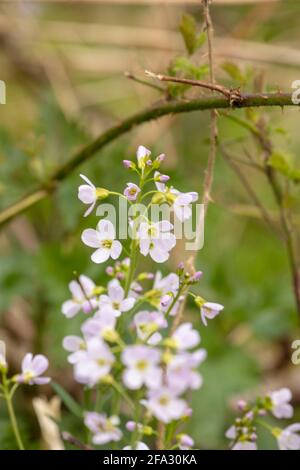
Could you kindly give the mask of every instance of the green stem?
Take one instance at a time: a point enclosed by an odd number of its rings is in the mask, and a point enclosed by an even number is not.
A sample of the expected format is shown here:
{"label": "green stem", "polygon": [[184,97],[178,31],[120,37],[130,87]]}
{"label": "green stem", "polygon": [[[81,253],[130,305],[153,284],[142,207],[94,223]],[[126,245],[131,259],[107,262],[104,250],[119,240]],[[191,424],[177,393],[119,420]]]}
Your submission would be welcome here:
{"label": "green stem", "polygon": [[122,387],[122,386],[117,383],[119,382],[114,381],[113,380],[112,385],[119,394],[130,406],[133,410],[135,407],[135,405],[129,396]]}
{"label": "green stem", "polygon": [[13,406],[12,401],[11,395],[6,384],[5,383],[4,390],[4,395],[6,402],[9,416],[13,430],[19,450],[24,450],[24,446],[22,440],[18,426]]}

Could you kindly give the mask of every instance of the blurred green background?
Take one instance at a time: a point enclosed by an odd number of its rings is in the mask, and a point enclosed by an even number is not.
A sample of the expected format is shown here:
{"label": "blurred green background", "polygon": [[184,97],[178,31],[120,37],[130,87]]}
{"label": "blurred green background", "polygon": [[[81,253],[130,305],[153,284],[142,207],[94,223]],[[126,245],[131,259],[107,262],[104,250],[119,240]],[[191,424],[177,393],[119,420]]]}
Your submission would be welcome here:
{"label": "blurred green background", "polygon": [[[124,71],[131,71],[144,79],[144,68],[164,72],[173,58],[184,53],[184,45],[177,28],[184,11],[196,16],[201,29],[202,20],[199,2],[127,2],[112,4],[99,1],[91,4],[83,1],[73,5],[57,2],[0,2],[0,78],[7,84],[7,105],[0,105],[0,209],[3,209],[43,181],[81,145],[86,143],[115,123],[161,98],[156,91],[125,78]],[[191,303],[187,308],[187,314],[200,329],[203,344],[208,350],[208,359],[202,367],[204,386],[192,396],[194,414],[188,429],[194,436],[198,448],[226,448],[224,432],[233,420],[235,399],[242,396],[251,397],[263,390],[284,386],[292,387],[295,405],[300,404],[300,369],[290,363],[291,343],[299,334],[285,248],[255,215],[242,184],[218,154],[212,201],[205,224],[205,244],[197,258],[197,267],[205,273],[198,291],[205,297],[225,305],[225,312],[206,328],[200,326],[199,315]],[[123,158],[133,158],[138,144],[152,148],[153,153],[167,153],[164,171],[172,176],[174,186],[187,191],[202,191],[204,172],[208,153],[209,113],[196,112],[188,115],[171,116],[143,125],[105,148],[61,183],[55,194],[40,203],[2,228],[0,236],[0,338],[6,342],[12,371],[17,371],[23,354],[28,351],[45,353],[51,360],[51,375],[76,397],[79,393],[61,345],[63,336],[74,333],[76,321],[66,321],[60,311],[62,302],[68,298],[68,285],[74,270],[91,276],[100,284],[104,277],[104,267],[91,264],[88,250],[79,242],[82,229],[97,224],[95,215],[83,220],[83,208],[77,198],[80,171],[98,185],[122,192],[128,176],[121,163]],[[263,76],[268,89],[290,91],[292,81],[300,78],[300,61],[299,2],[286,0],[274,2],[215,2],[212,10],[216,36],[217,80],[231,83],[221,67],[225,61],[232,61],[251,77],[246,85],[251,92],[254,76]],[[274,130],[276,143],[295,155],[297,161],[300,149],[299,111],[290,109],[267,110],[268,121]],[[19,393],[17,404],[21,425],[27,437],[27,447],[40,448],[40,434],[30,401],[34,392],[30,389]],[[227,119],[219,118],[220,140],[234,142],[237,155],[245,146],[252,148],[246,131]],[[14,444],[4,407],[0,403],[0,448],[13,448]],[[273,204],[269,189],[261,177],[248,169],[247,174],[263,199]],[[78,435],[82,425],[63,411],[63,426]],[[179,245],[165,270],[174,268],[184,255]],[[261,448],[273,448],[274,441],[262,432]],[[208,62],[204,47],[195,58],[200,66]],[[51,389],[44,388],[41,393],[51,396]],[[197,89],[191,93],[197,97],[201,92]],[[243,117],[243,110],[235,113]]]}

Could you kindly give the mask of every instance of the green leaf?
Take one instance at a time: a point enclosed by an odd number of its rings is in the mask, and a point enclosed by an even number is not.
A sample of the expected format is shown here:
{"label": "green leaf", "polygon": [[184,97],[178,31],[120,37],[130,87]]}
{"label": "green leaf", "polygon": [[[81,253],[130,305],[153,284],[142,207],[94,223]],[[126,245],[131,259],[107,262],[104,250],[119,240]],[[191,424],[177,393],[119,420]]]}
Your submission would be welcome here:
{"label": "green leaf", "polygon": [[185,13],[182,17],[180,25],[180,31],[183,37],[186,48],[189,54],[191,55],[197,50],[202,47],[206,40],[207,36],[204,31],[197,34],[196,29],[196,22],[193,16]]}
{"label": "green leaf", "polygon": [[293,160],[291,155],[276,151],[271,156],[268,162],[270,166],[290,179],[296,182],[300,182],[300,170],[294,167]]}
{"label": "green leaf", "polygon": [[192,400],[193,414],[190,421],[188,430],[195,438],[197,448],[213,449],[228,445],[224,436],[225,431],[233,420],[233,418],[229,416],[230,410],[228,405],[234,397],[256,387],[259,380],[259,369],[255,360],[250,357],[238,348],[231,348],[227,346],[222,353],[215,356],[209,355],[210,361],[201,365],[201,373],[204,378],[203,388],[193,393]]}
{"label": "green leaf", "polygon": [[189,54],[193,54],[195,52],[197,45],[196,23],[194,17],[188,14],[184,14],[182,17],[180,25],[180,31],[183,37],[185,44],[187,50]]}
{"label": "green leaf", "polygon": [[207,38],[207,35],[205,31],[203,31],[199,33],[196,39],[196,50],[200,49],[205,43]]}
{"label": "green leaf", "polygon": [[51,385],[54,390],[59,396],[62,400],[65,405],[71,413],[73,413],[76,417],[81,418],[83,413],[81,408],[76,401],[72,398],[70,394],[58,384],[56,382],[52,382]]}
{"label": "green leaf", "polygon": [[206,76],[209,70],[208,66],[206,65],[197,66],[191,61],[188,58],[181,56],[175,58],[170,67],[169,72],[173,75],[177,76],[178,75],[182,76],[186,78],[191,78],[199,80]]}
{"label": "green leaf", "polygon": [[238,66],[234,63],[230,62],[227,61],[222,64],[221,67],[229,76],[231,78],[241,83],[245,83],[246,79],[245,77]]}

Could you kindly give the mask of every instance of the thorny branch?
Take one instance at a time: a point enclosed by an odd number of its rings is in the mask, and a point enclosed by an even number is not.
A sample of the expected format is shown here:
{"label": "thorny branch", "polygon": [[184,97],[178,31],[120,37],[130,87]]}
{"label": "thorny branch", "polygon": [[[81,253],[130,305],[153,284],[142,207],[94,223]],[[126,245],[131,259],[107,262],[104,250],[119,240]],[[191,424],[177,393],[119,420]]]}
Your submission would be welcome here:
{"label": "thorny branch", "polygon": [[97,152],[116,139],[130,131],[137,126],[143,123],[151,121],[167,115],[178,114],[195,111],[200,111],[218,109],[257,107],[265,107],[269,106],[274,107],[295,106],[292,101],[290,93],[270,93],[262,94],[242,94],[242,103],[232,106],[226,97],[203,97],[189,101],[185,100],[175,101],[162,101],[126,119],[122,122],[110,128],[89,144],[79,150],[56,170],[48,179],[22,198],[5,209],[0,214],[0,227],[50,195],[56,190],[58,183],[67,178],[74,170],[94,156]]}

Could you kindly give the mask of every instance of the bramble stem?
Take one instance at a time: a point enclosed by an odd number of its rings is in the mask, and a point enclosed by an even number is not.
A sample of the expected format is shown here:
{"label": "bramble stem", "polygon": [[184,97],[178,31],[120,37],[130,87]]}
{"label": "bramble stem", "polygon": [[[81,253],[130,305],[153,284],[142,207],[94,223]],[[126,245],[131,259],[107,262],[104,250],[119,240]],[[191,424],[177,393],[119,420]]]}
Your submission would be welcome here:
{"label": "bramble stem", "polygon": [[152,106],[147,109],[132,116],[120,123],[110,128],[89,144],[81,149],[72,156],[67,162],[63,164],[49,177],[48,181],[40,185],[26,196],[24,196],[0,213],[0,227],[28,209],[47,197],[56,190],[58,182],[62,181],[67,178],[70,174],[82,164],[89,160],[94,154],[122,135],[130,131],[135,127],[143,123],[151,121],[170,114],[179,114],[187,112],[210,110],[215,109],[259,107],[277,107],[292,106],[297,107],[292,101],[290,93],[281,93],[277,93],[255,94],[241,94],[241,101],[238,105],[230,103],[229,99],[225,97],[220,97],[210,96],[188,101],[184,100],[178,101],[164,101]]}

